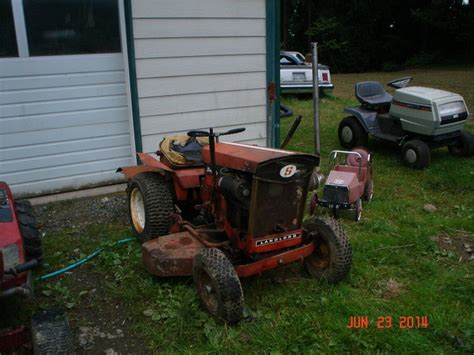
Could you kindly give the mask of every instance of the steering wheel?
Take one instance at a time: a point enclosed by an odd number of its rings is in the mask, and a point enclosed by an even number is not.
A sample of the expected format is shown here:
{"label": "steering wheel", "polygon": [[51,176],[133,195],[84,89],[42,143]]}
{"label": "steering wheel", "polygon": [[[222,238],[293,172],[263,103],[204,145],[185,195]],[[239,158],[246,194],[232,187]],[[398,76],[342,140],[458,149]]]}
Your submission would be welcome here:
{"label": "steering wheel", "polygon": [[187,135],[191,137],[219,137],[224,135],[228,135],[240,133],[246,130],[245,128],[235,128],[237,129],[232,129],[228,131],[224,132],[213,132],[211,131],[212,129],[209,131],[193,130],[187,132]]}

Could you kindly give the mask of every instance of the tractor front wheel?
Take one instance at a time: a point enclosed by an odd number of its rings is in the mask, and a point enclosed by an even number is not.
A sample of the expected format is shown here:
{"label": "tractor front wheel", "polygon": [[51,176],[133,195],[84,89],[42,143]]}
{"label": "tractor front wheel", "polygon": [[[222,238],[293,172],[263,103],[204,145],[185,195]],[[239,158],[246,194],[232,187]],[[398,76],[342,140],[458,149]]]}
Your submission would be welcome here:
{"label": "tractor front wheel", "polygon": [[420,140],[415,139],[407,142],[403,144],[402,148],[402,152],[404,163],[408,166],[415,169],[423,169],[429,166],[431,155],[430,149],[428,145],[424,142]]}
{"label": "tractor front wheel", "polygon": [[357,146],[367,146],[368,140],[368,134],[362,126],[360,122],[353,116],[348,116],[343,119],[340,123],[338,129],[338,135],[340,143],[343,147],[347,149],[351,149]]}
{"label": "tractor front wheel", "polygon": [[19,201],[15,203],[15,205],[17,214],[19,222],[19,226],[24,245],[26,259],[27,261],[35,259],[41,262],[42,260],[42,249],[40,235],[38,229],[36,225],[36,221],[31,203],[28,201]]}
{"label": "tractor front wheel", "polygon": [[318,279],[323,279],[330,283],[336,283],[340,281],[349,273],[352,262],[352,248],[350,242],[339,223],[332,218],[322,217],[309,220],[304,224],[304,228],[309,235],[313,240],[315,248],[314,252],[304,260],[305,267],[312,276]]}
{"label": "tractor front wheel", "polygon": [[455,156],[463,157],[467,157],[473,155],[474,155],[474,135],[468,132],[462,132],[461,136],[458,141],[454,144],[448,146],[448,149],[451,154]]}
{"label": "tractor front wheel", "polygon": [[157,173],[141,173],[132,178],[127,190],[129,211],[130,218],[134,235],[140,240],[145,241],[151,238],[168,234],[171,223],[171,216],[174,211],[174,193],[172,183]]}
{"label": "tractor front wheel", "polygon": [[236,272],[232,264],[222,251],[216,248],[208,248],[202,250],[195,258],[193,264],[193,273],[194,283],[202,304],[207,309],[210,314],[218,320],[230,325],[238,323],[243,317],[244,299],[240,281]]}

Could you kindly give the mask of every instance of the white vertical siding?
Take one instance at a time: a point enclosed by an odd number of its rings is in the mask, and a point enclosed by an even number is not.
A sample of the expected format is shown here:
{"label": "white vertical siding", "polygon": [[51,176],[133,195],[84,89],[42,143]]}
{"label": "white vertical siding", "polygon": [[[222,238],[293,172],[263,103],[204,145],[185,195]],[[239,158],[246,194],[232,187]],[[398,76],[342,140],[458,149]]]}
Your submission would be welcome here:
{"label": "white vertical siding", "polygon": [[265,0],[133,0],[132,5],[133,24],[143,148],[145,152],[155,152],[162,137],[167,134],[183,133],[191,129],[204,129],[213,126],[223,130],[243,126],[248,129],[245,133],[225,138],[229,139],[264,145],[266,140],[266,79]]}
{"label": "white vertical siding", "polygon": [[117,167],[132,164],[132,152],[123,58],[122,54],[89,55],[25,58],[6,59],[0,60],[0,179],[9,183],[15,193],[21,195],[35,195],[106,183],[121,178],[115,171]]}

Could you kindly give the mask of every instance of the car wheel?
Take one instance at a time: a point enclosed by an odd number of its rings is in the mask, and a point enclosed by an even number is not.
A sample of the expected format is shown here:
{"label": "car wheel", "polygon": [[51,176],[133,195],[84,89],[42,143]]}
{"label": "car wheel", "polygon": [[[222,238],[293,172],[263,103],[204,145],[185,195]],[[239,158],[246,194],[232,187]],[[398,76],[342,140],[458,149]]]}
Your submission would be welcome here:
{"label": "car wheel", "polygon": [[357,146],[366,146],[368,142],[368,134],[357,119],[356,117],[352,116],[348,116],[341,121],[339,125],[338,131],[338,135],[340,143],[343,147],[347,149],[351,149]]}
{"label": "car wheel", "polygon": [[407,142],[403,144],[402,149],[402,154],[404,163],[408,166],[415,169],[423,169],[429,166],[431,156],[430,147],[424,142],[416,139]]}

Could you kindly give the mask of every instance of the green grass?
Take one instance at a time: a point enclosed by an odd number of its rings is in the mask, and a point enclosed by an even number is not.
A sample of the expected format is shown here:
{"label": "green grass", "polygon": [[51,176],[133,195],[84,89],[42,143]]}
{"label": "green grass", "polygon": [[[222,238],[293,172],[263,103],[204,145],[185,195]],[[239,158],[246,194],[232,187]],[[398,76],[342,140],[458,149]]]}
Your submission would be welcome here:
{"label": "green grass", "polygon": [[[199,306],[191,278],[157,279],[147,274],[141,264],[139,246],[135,243],[117,247],[69,275],[36,285],[43,308],[53,303],[67,307],[74,326],[80,325],[82,314],[111,303],[120,305],[120,316],[127,319],[134,334],[140,338],[144,346],[157,352],[268,353],[310,352],[459,353],[474,351],[474,262],[459,262],[456,254],[440,252],[431,237],[443,233],[455,239],[461,233],[470,235],[470,242],[474,245],[474,159],[452,158],[444,148],[434,151],[430,167],[423,171],[411,170],[402,165],[397,149],[372,140],[369,147],[375,152],[375,194],[373,202],[365,206],[362,222],[354,223],[349,217],[340,219],[353,244],[353,268],[348,278],[336,286],[314,281],[296,264],[270,271],[260,276],[242,280],[247,308],[254,319],[232,328],[216,324]],[[119,239],[128,234],[128,227],[121,225],[92,225],[80,236],[70,227],[44,238],[47,265],[41,272],[54,270],[92,251],[104,242]],[[356,104],[352,92],[355,81],[372,79],[384,81],[407,73],[370,73],[353,75],[334,75],[335,90],[334,96],[323,98],[321,103],[322,165],[325,171],[329,152],[340,147],[337,140],[337,125],[344,116],[343,107]],[[418,85],[433,86],[461,93],[466,99],[468,106],[474,109],[474,70],[464,69],[417,70],[414,74]],[[305,118],[290,144],[289,149],[313,152],[312,104],[310,100],[291,97],[282,101]],[[398,316],[428,316],[430,326],[425,329],[398,329]],[[95,288],[106,290],[108,302],[87,302],[91,286],[77,281],[77,275],[95,280]],[[370,329],[346,329],[348,316],[370,316]],[[376,323],[378,316],[393,316],[393,329],[377,329]],[[392,281],[398,283],[399,291],[387,298],[386,285]],[[286,133],[293,119],[282,120],[282,138]],[[425,212],[422,207],[429,202],[438,208],[434,213]],[[37,305],[31,305],[22,319]]]}

